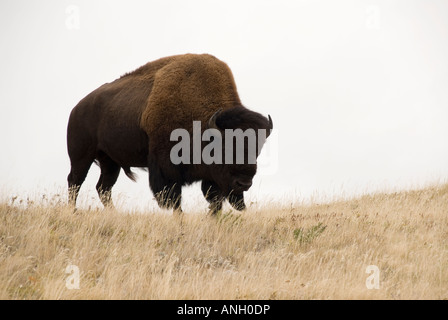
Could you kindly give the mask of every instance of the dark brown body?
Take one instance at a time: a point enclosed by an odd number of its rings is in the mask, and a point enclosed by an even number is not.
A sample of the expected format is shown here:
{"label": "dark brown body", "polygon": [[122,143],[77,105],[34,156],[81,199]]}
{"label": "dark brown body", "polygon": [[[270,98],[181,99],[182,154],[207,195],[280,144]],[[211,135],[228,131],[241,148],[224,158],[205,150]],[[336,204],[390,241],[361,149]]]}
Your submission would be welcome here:
{"label": "dark brown body", "polygon": [[181,186],[201,180],[203,194],[211,204],[212,211],[220,210],[223,199],[227,197],[235,208],[244,209],[243,191],[247,190],[256,171],[256,165],[190,165],[184,164],[174,165],[170,160],[170,150],[176,142],[170,141],[170,134],[174,129],[183,128],[191,132],[193,121],[200,121],[205,125],[218,110],[222,110],[216,118],[216,125],[224,129],[243,128],[272,129],[272,122],[263,116],[247,109],[241,105],[231,71],[226,64],[212,56],[188,54],[163,58],[145,65],[136,70],[100,87],[81,100],[71,113],[68,125],[67,134],[68,151],[71,163],[71,171],[68,177],[70,201],[74,206],[80,188],[92,163],[96,161],[101,169],[101,175],[97,185],[97,190],[104,205],[111,205],[111,189],[118,177],[121,167],[132,180],[131,167],[148,168],[150,186],[160,206],[178,209],[180,205]]}

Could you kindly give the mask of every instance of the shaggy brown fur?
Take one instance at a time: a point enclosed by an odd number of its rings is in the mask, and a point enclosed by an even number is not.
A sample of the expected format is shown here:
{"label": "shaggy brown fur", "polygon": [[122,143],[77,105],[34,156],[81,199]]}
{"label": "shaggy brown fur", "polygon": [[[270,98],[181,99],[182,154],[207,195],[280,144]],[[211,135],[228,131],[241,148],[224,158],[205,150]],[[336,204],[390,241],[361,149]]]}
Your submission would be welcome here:
{"label": "shaggy brown fur", "polygon": [[110,205],[111,189],[118,177],[121,167],[130,178],[134,177],[129,167],[149,167],[150,186],[161,206],[179,208],[181,189],[183,185],[202,180],[202,189],[213,211],[219,210],[223,199],[227,197],[237,209],[244,209],[243,194],[256,171],[256,165],[234,165],[217,167],[219,165],[173,165],[170,160],[170,151],[176,142],[170,141],[170,134],[174,129],[183,128],[191,133],[193,121],[201,121],[203,130],[207,129],[206,125],[216,110],[222,110],[215,122],[221,129],[232,128],[270,129],[272,125],[268,118],[242,107],[231,71],[225,63],[210,55],[187,54],[163,58],[149,63],[125,75],[111,83],[101,86],[79,102],[70,115],[67,134],[68,151],[72,167],[68,180],[70,192],[70,200],[74,205],[80,187],[86,176],[92,162],[97,161],[101,169],[101,175],[96,188],[104,205]]}

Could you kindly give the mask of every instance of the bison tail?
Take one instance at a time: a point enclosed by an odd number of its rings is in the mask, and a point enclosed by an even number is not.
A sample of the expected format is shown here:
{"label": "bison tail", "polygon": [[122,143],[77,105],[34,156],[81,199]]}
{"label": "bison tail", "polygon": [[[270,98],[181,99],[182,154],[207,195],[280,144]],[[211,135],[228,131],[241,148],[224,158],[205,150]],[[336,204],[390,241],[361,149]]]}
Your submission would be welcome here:
{"label": "bison tail", "polygon": [[131,171],[130,167],[123,167],[123,169],[127,177],[133,181],[136,182],[137,178],[137,176]]}

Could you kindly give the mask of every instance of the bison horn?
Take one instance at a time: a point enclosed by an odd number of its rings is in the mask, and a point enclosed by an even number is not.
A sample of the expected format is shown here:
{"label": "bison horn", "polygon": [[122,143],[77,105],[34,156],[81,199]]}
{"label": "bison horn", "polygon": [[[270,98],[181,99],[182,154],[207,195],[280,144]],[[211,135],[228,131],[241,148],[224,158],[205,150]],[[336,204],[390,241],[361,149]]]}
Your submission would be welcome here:
{"label": "bison horn", "polygon": [[218,129],[219,131],[219,127],[216,124],[216,120],[220,113],[221,113],[222,109],[220,109],[214,113],[211,117],[208,122],[208,126],[209,128]]}
{"label": "bison horn", "polygon": [[268,136],[270,135],[273,129],[273,123],[272,119],[270,115],[268,115],[269,123],[269,127]]}

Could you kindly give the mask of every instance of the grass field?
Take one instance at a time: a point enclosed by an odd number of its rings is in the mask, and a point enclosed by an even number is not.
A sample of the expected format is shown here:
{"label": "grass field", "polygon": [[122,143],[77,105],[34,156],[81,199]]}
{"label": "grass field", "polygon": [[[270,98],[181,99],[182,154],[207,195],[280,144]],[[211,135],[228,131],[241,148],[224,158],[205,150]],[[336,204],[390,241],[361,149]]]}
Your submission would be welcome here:
{"label": "grass field", "polygon": [[[18,204],[13,198],[5,199],[0,203],[0,299],[448,299],[448,184],[418,190],[393,193],[368,195],[354,199],[322,204],[299,205],[270,203],[241,213],[225,211],[216,218],[201,213],[169,214],[163,211],[137,213],[108,210],[79,210],[75,213],[60,201]],[[378,273],[370,273],[368,266],[377,266]],[[368,288],[368,284],[377,284],[379,288]],[[79,269],[79,282],[75,281]]]}

